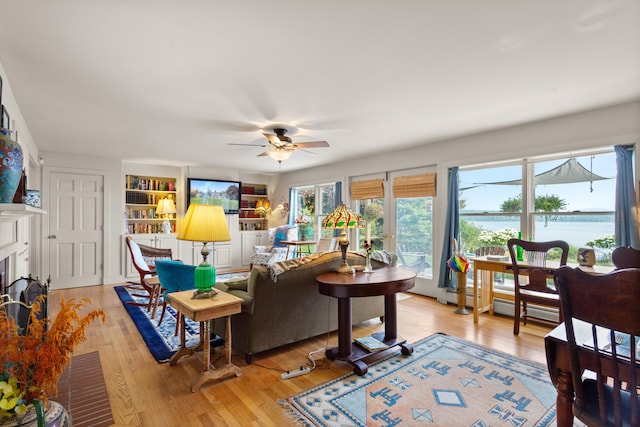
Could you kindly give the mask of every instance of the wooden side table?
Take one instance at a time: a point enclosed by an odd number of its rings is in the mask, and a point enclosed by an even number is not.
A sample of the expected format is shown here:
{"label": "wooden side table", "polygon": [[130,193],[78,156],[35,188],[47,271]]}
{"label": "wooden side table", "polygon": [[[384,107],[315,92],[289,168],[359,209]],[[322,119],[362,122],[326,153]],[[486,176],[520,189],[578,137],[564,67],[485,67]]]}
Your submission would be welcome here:
{"label": "wooden side table", "polygon": [[339,343],[337,348],[328,348],[325,353],[328,359],[332,360],[336,359],[350,362],[354,367],[354,373],[361,376],[367,372],[368,366],[363,360],[377,352],[369,352],[352,342],[352,311],[351,298],[384,295],[385,305],[385,332],[373,334],[372,336],[387,345],[387,349],[399,345],[403,354],[407,355],[413,353],[413,347],[402,338],[397,335],[397,318],[396,293],[413,288],[416,274],[413,270],[397,267],[378,268],[372,273],[357,272],[353,274],[344,274],[335,272],[323,273],[316,277],[321,294],[338,298],[338,329]]}
{"label": "wooden side table", "polygon": [[[231,315],[241,313],[241,299],[233,295],[220,291],[211,299],[192,299],[194,290],[170,293],[170,305],[184,316],[181,322],[181,347],[171,358],[170,365],[175,365],[181,357],[193,354],[197,348],[186,348],[185,343],[185,326],[184,315],[201,324],[201,342],[203,339],[203,356],[204,370],[192,384],[191,389],[192,393],[198,391],[202,384],[210,380],[218,379],[232,374],[238,377],[242,375],[241,369],[231,363]],[[210,362],[210,342],[211,320],[222,317],[226,317],[225,349],[226,364],[217,370]]]}
{"label": "wooden side table", "polygon": [[286,259],[289,259],[289,252],[291,247],[296,247],[295,257],[302,257],[303,251],[302,252],[303,247],[306,247],[306,254],[309,255],[311,254],[310,246],[316,245],[318,243],[315,241],[285,241],[287,240],[279,242],[287,247]]}

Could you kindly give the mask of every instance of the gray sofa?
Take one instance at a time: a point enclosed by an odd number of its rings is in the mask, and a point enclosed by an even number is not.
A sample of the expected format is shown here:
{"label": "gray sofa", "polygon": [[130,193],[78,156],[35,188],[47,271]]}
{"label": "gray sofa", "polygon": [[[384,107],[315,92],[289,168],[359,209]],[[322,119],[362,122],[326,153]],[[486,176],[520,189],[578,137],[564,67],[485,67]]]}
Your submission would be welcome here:
{"label": "gray sofa", "polygon": [[[246,282],[217,283],[217,288],[231,293],[243,299],[242,312],[232,317],[232,349],[245,356],[246,362],[250,364],[254,354],[337,330],[337,299],[319,294],[316,276],[322,273],[335,270],[342,262],[340,251],[314,255],[306,258],[285,261],[274,264],[280,272],[274,281],[271,276],[269,266],[254,266]],[[354,298],[352,302],[352,319],[354,324],[370,319],[384,316],[384,300],[382,296]],[[356,253],[348,253],[348,261],[350,265],[365,265],[364,257]],[[225,321],[217,318],[214,322],[214,332],[220,336],[225,336]],[[392,254],[386,254],[386,261],[395,266],[396,257]],[[373,268],[385,266],[383,262],[373,260]]]}

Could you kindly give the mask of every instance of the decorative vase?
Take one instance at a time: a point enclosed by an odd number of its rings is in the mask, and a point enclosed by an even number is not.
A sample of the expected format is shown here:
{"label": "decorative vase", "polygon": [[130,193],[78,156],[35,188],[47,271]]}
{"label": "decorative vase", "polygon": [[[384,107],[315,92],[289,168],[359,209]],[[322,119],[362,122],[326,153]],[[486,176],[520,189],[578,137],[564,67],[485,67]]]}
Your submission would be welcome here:
{"label": "decorative vase", "polygon": [[368,273],[372,273],[373,271],[373,269],[371,263],[371,249],[367,249],[365,259],[366,263],[363,272]]}
{"label": "decorative vase", "polygon": [[23,164],[23,155],[22,150],[19,144],[11,139],[7,130],[0,130],[0,137],[0,203],[12,203],[15,192],[22,176]]}
{"label": "decorative vase", "polygon": [[[44,423],[44,427],[71,427],[72,425],[71,419],[68,412],[60,403],[53,401],[49,401],[48,408],[45,412]],[[31,408],[26,414],[25,416],[18,420],[9,420],[4,422],[0,421],[0,427],[40,427],[38,421],[35,409]]]}

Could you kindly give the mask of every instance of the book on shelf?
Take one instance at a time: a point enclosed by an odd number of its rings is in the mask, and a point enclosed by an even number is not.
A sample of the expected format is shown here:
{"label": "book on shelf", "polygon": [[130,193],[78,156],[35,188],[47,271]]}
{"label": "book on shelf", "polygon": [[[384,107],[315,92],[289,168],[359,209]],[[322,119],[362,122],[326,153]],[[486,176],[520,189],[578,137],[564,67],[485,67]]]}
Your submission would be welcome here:
{"label": "book on shelf", "polygon": [[366,336],[368,337],[355,338],[354,342],[365,349],[371,352],[376,351],[383,350],[389,347],[385,343],[377,339],[372,336]]}

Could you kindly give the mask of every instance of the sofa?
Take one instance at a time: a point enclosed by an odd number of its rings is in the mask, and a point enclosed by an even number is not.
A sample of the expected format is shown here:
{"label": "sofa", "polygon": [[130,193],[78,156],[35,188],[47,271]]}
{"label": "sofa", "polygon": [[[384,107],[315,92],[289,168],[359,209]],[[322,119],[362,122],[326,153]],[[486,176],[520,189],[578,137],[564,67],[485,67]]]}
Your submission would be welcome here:
{"label": "sofa", "polygon": [[[216,284],[217,288],[237,296],[243,300],[241,313],[232,317],[232,350],[245,356],[246,363],[251,364],[253,355],[268,350],[333,331],[338,329],[338,315],[337,299],[319,294],[316,278],[321,273],[333,271],[342,263],[341,252],[336,251],[316,254],[306,257],[279,262],[269,266],[253,266],[248,279]],[[370,297],[356,298],[352,299],[352,320],[354,324],[374,318],[384,318],[384,296]],[[379,257],[387,262],[373,260],[372,264],[375,269],[389,264],[394,266],[397,258],[392,253]],[[350,265],[365,265],[365,258],[357,253],[348,253],[348,261]],[[215,319],[213,329],[218,336],[225,336],[225,322],[221,319]]]}

